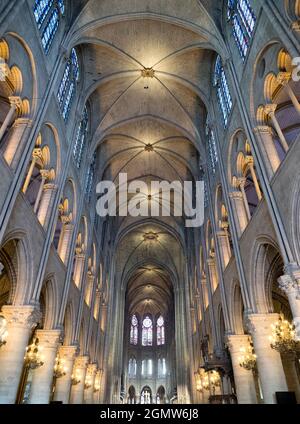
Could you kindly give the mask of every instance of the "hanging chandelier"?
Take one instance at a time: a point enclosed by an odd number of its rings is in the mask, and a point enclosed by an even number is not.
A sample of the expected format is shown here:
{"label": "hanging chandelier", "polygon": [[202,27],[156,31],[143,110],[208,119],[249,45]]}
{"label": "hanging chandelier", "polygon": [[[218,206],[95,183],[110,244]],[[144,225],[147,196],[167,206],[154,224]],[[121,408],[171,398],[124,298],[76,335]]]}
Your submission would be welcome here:
{"label": "hanging chandelier", "polygon": [[272,334],[269,338],[272,348],[282,354],[292,353],[296,354],[300,354],[300,341],[296,340],[296,332],[294,324],[291,324],[289,321],[285,320],[283,314],[280,314],[278,321],[274,324],[271,325],[272,330]]}
{"label": "hanging chandelier", "polygon": [[241,355],[239,358],[239,365],[243,368],[249,371],[252,371],[256,369],[257,363],[257,356],[254,352],[253,344],[251,342],[248,348],[242,347],[240,350]]}
{"label": "hanging chandelier", "polygon": [[61,378],[65,376],[67,371],[67,367],[65,365],[65,361],[60,359],[60,358],[61,357],[57,356],[55,361],[54,370],[54,377],[57,379]]}
{"label": "hanging chandelier", "polygon": [[8,335],[7,327],[7,323],[6,319],[2,316],[0,314],[0,347],[6,344]]}
{"label": "hanging chandelier", "polygon": [[208,390],[211,388],[214,390],[216,387],[220,387],[221,383],[220,378],[220,376],[218,372],[214,370],[206,372],[205,371],[202,375],[202,385],[203,389]]}
{"label": "hanging chandelier", "polygon": [[34,370],[44,365],[44,360],[43,362],[44,357],[41,354],[42,349],[39,345],[39,339],[35,338],[32,344],[27,347],[25,357],[24,356],[25,365],[29,367],[30,369]]}

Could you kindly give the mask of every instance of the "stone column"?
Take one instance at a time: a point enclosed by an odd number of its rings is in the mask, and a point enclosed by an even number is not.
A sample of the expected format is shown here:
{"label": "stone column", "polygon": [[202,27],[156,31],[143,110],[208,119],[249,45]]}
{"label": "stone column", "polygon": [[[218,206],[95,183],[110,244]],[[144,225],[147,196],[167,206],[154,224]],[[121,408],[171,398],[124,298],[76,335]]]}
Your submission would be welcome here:
{"label": "stone column", "polygon": [[247,156],[246,160],[247,164],[249,167],[252,178],[255,188],[257,196],[260,202],[262,199],[262,195],[261,191],[256,174],[254,167],[254,160],[252,156]]}
{"label": "stone column", "polygon": [[67,263],[70,251],[72,235],[73,234],[74,226],[69,216],[64,216],[64,214],[61,218],[63,225],[61,232],[61,236],[58,248],[59,255],[61,259],[65,264]]}
{"label": "stone column", "polygon": [[246,211],[248,220],[249,222],[251,218],[250,208],[249,207],[248,201],[245,190],[246,178],[239,178],[238,183],[241,191],[244,204],[244,207]]}
{"label": "stone column", "polygon": [[275,350],[271,348],[269,337],[272,331],[271,325],[276,323],[279,318],[279,314],[252,314],[248,316],[248,327],[253,339],[254,349],[257,356],[257,366],[265,405],[266,404],[276,404],[275,392],[287,391],[287,385],[280,354]]}
{"label": "stone column", "polygon": [[254,132],[260,139],[263,147],[266,153],[266,157],[267,161],[266,164],[266,168],[268,172],[269,178],[271,178],[278,168],[281,162],[277,151],[275,145],[273,137],[273,133],[272,129],[268,126],[259,126],[254,128]]}
{"label": "stone column", "polygon": [[290,86],[289,83],[291,81],[292,77],[292,73],[290,72],[280,72],[277,76],[277,82],[284,87],[294,106],[298,114],[300,115],[300,105],[298,100],[294,92]]}
{"label": "stone column", "polygon": [[22,100],[20,97],[16,96],[11,96],[10,98],[9,96],[10,107],[9,111],[0,129],[0,141],[1,141],[5,133],[12,121],[16,112],[22,105]]}
{"label": "stone column", "polygon": [[34,213],[37,213],[42,195],[43,193],[44,186],[46,182],[50,175],[50,171],[48,170],[41,170],[40,173],[42,178],[37,196],[34,206]]}
{"label": "stone column", "polygon": [[22,374],[24,363],[24,357],[31,333],[40,318],[40,313],[33,306],[21,306],[17,307],[13,306],[4,306],[2,309],[2,314],[7,321],[8,337],[7,342],[0,350],[0,404],[14,404],[16,400],[21,376]]}
{"label": "stone column", "polygon": [[93,403],[95,404],[99,404],[100,402],[100,396],[101,378],[101,372],[99,369],[96,374],[95,381],[95,387],[93,395]]}
{"label": "stone column", "polygon": [[221,254],[222,268],[225,269],[231,257],[231,251],[229,242],[229,238],[228,234],[227,229],[222,230],[224,231],[218,231],[216,235],[217,237],[218,242]]}
{"label": "stone column", "polygon": [[31,162],[23,187],[22,191],[24,192],[22,193],[26,193],[33,173],[33,171],[38,160],[42,160],[42,149],[38,147],[33,150]]}
{"label": "stone column", "polygon": [[61,346],[59,349],[59,358],[64,361],[64,364],[66,368],[66,375],[56,380],[55,390],[54,395],[54,401],[59,401],[65,404],[69,403],[71,387],[71,380],[77,347],[75,346]]}
{"label": "stone column", "polygon": [[90,271],[88,271],[87,276],[87,278],[85,290],[85,301],[89,307],[90,305],[91,307],[92,293],[93,295],[94,278],[95,280],[94,274]]}
{"label": "stone column", "polygon": [[3,155],[7,163],[14,169],[16,168],[19,162],[22,152],[24,145],[28,138],[28,134],[31,129],[31,121],[26,118],[18,118],[14,123],[10,131],[8,140],[5,144],[4,153]]}
{"label": "stone column", "polygon": [[101,300],[101,292],[97,287],[95,297],[94,309],[94,313],[93,315],[95,320],[98,320],[99,316],[99,311]]}
{"label": "stone column", "polygon": [[54,372],[54,367],[61,334],[60,330],[37,330],[36,335],[39,340],[39,348],[41,349],[44,364],[33,372],[32,384],[31,389],[29,403],[32,404],[48,404],[52,393]]}
{"label": "stone column", "polygon": [[283,366],[289,391],[291,391],[295,392],[296,398],[298,403],[300,403],[300,386],[299,377],[296,366],[296,361],[298,361],[295,354],[293,353],[289,353],[291,354],[284,354],[282,357]]}
{"label": "stone column", "polygon": [[84,394],[84,390],[86,375],[89,358],[88,356],[81,356],[76,358],[73,371],[80,380],[81,381],[77,385],[73,385],[71,389],[70,402],[70,404],[82,404],[83,402]]}
{"label": "stone column", "polygon": [[245,348],[246,352],[248,348],[250,341],[248,335],[231,335],[227,337],[227,342],[230,352],[232,363],[235,383],[238,401],[239,404],[256,404],[257,402],[255,383],[254,379],[253,372],[245,369],[240,366],[241,349]]}
{"label": "stone column", "polygon": [[97,364],[89,364],[87,368],[86,381],[86,383],[90,385],[90,387],[89,388],[85,388],[84,393],[84,403],[87,404],[93,404],[93,398],[95,382],[97,368]]}
{"label": "stone column", "polygon": [[229,196],[232,201],[234,218],[235,218],[237,232],[239,237],[241,236],[248,224],[248,219],[245,208],[242,193],[239,191],[233,191],[229,193]]}
{"label": "stone column", "polygon": [[266,115],[270,118],[279,138],[281,144],[286,153],[287,152],[289,148],[289,146],[282,131],[278,121],[276,117],[275,112],[277,108],[277,104],[267,104],[265,107],[265,111]]}
{"label": "stone column", "polygon": [[52,211],[52,206],[54,201],[55,195],[56,189],[57,191],[57,186],[51,183],[44,185],[44,187],[43,192],[39,209],[38,214],[38,218],[42,226],[47,227]]}
{"label": "stone column", "polygon": [[282,291],[287,295],[291,309],[293,317],[293,322],[296,328],[296,332],[298,340],[300,340],[300,292],[299,281],[289,275],[282,275],[278,280],[279,286]]}
{"label": "stone column", "polygon": [[212,294],[215,291],[218,285],[218,278],[216,268],[215,260],[214,258],[210,258],[206,260],[208,261],[207,262],[211,286]]}
{"label": "stone column", "polygon": [[82,280],[82,276],[84,271],[85,259],[85,255],[82,251],[81,249],[77,249],[75,259],[74,270],[73,275],[73,279],[76,285],[80,290],[81,288]]}

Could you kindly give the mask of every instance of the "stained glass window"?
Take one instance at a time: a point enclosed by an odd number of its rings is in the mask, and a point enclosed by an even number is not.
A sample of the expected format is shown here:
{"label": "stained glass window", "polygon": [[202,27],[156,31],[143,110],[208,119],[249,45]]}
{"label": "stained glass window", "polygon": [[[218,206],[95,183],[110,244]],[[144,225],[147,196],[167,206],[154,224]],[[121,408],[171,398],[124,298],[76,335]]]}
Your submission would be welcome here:
{"label": "stained glass window", "polygon": [[232,108],[232,100],[227,79],[222,62],[221,58],[219,55],[216,60],[214,75],[213,84],[217,90],[217,95],[220,108],[222,113],[224,125],[226,127],[228,123],[229,116],[231,112]]}
{"label": "stained glass window", "polygon": [[71,51],[70,57],[66,65],[62,79],[59,88],[57,95],[58,100],[61,112],[63,117],[66,122],[69,116],[72,104],[73,99],[75,95],[77,83],[78,83],[80,74],[79,62],[76,50],[74,47]]}
{"label": "stained glass window", "polygon": [[46,54],[49,52],[52,42],[59,27],[60,19],[64,13],[65,9],[64,1],[62,0],[54,1],[56,0],[35,0],[33,11],[35,19],[37,25],[41,35],[41,39],[44,50]]}
{"label": "stained glass window", "polygon": [[76,135],[76,137],[73,150],[73,155],[76,166],[79,169],[81,165],[87,137],[88,129],[88,121],[89,123],[88,115],[88,111],[86,106],[84,110],[84,114],[83,118],[79,124]]}
{"label": "stained glass window", "polygon": [[206,134],[208,146],[208,158],[209,170],[214,174],[215,174],[218,161],[218,157],[216,143],[214,132],[214,131],[210,128],[209,123],[207,119],[206,126]]}
{"label": "stained glass window", "polygon": [[133,378],[136,377],[137,371],[137,362],[135,358],[133,357],[129,359],[128,371],[129,377]]}
{"label": "stained glass window", "polygon": [[38,26],[40,29],[47,16],[54,2],[54,0],[36,0],[34,6],[34,14],[36,22]]}
{"label": "stained glass window", "polygon": [[130,344],[135,345],[139,344],[138,343],[138,321],[136,315],[133,315],[131,322],[130,339]]}
{"label": "stained glass window", "polygon": [[165,343],[165,331],[164,318],[161,316],[160,316],[157,321],[157,344],[158,346],[166,344]]}
{"label": "stained glass window", "polygon": [[254,30],[256,21],[256,17],[254,13],[248,0],[228,0],[228,13],[227,11],[228,20],[231,22],[233,34],[240,53],[242,58],[245,59],[248,51],[251,39],[253,35]]}
{"label": "stained glass window", "polygon": [[145,346],[152,346],[153,340],[153,326],[151,318],[148,316],[143,320],[142,331],[142,345]]}
{"label": "stained glass window", "polygon": [[164,358],[159,358],[158,361],[158,378],[163,378],[165,377],[167,372],[166,363],[166,359]]}
{"label": "stained glass window", "polygon": [[43,47],[46,53],[48,53],[55,35],[57,31],[59,24],[59,13],[57,8],[55,8],[52,12],[49,20],[47,25],[44,30],[41,38]]}
{"label": "stained glass window", "polygon": [[94,179],[95,175],[96,159],[96,151],[93,156],[92,162],[89,168],[87,176],[86,187],[85,193],[86,193],[88,199],[88,203],[91,199],[91,197]]}

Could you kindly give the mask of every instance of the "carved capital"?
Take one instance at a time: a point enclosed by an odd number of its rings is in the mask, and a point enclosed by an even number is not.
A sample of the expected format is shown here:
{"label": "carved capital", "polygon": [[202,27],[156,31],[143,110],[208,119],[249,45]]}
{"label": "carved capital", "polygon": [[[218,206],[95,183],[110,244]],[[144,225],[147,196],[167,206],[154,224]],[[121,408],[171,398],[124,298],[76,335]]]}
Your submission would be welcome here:
{"label": "carved capital", "polygon": [[298,281],[290,276],[291,275],[284,275],[280,277],[279,277],[277,281],[278,281],[279,287],[281,290],[287,294],[292,292],[294,291],[298,291],[300,287]]}
{"label": "carved capital", "polygon": [[75,360],[75,356],[77,351],[77,347],[75,346],[61,346],[59,349],[59,355],[61,359],[68,360]]}
{"label": "carved capital", "polygon": [[277,322],[279,318],[279,314],[273,313],[269,313],[271,314],[250,314],[246,316],[245,323],[247,328],[251,335],[258,334],[259,336],[268,338],[270,334],[271,330],[271,325]]}
{"label": "carved capital", "polygon": [[24,327],[29,330],[33,329],[36,325],[41,319],[42,315],[39,310],[32,306],[4,306],[2,309],[2,314],[5,318],[7,322],[8,327]]}
{"label": "carved capital", "polygon": [[270,126],[264,125],[266,126],[263,125],[259,126],[258,126],[253,129],[254,133],[258,133],[258,134],[262,135],[266,134],[272,136],[273,134],[273,130]]}
{"label": "carved capital", "polygon": [[241,348],[245,348],[247,349],[250,345],[251,341],[251,337],[248,335],[228,335],[227,338],[226,343],[232,355],[233,354],[240,354],[241,350]]}
{"label": "carved capital", "polygon": [[264,110],[267,116],[272,116],[270,117],[274,116],[275,112],[277,108],[277,105],[275,104],[266,104],[264,108]]}
{"label": "carved capital", "polygon": [[246,182],[247,181],[246,178],[242,177],[243,178],[239,178],[238,181],[238,186],[242,189],[240,190],[244,189]]}
{"label": "carved capital", "polygon": [[32,157],[36,160],[40,159],[41,161],[42,157],[42,149],[38,147],[39,148],[34,148],[32,155]]}
{"label": "carved capital", "polygon": [[93,363],[87,366],[87,375],[91,377],[92,377],[96,374],[97,370],[97,364]]}
{"label": "carved capital", "polygon": [[292,77],[292,73],[290,72],[279,72],[277,76],[277,83],[283,86],[289,85],[288,84]]}
{"label": "carved capital", "polygon": [[68,214],[70,215],[61,215],[61,220],[64,226],[65,225],[71,225],[72,221],[72,214]]}
{"label": "carved capital", "polygon": [[42,190],[47,191],[53,191],[53,192],[57,190],[58,187],[56,187],[58,186],[52,183],[49,183],[44,185],[44,189]]}
{"label": "carved capital", "polygon": [[80,356],[75,359],[75,365],[74,365],[76,369],[84,369],[88,366],[89,358],[88,356]]}
{"label": "carved capital", "polygon": [[39,340],[39,344],[45,348],[45,349],[50,348],[57,348],[60,342],[60,338],[61,332],[60,330],[36,330],[36,335]]}
{"label": "carved capital", "polygon": [[229,192],[229,197],[234,200],[241,200],[243,199],[242,194],[240,191],[235,191],[237,190]]}
{"label": "carved capital", "polygon": [[50,171],[48,170],[43,169],[39,171],[41,172],[40,173],[43,179],[45,180],[49,179],[50,175]]}
{"label": "carved capital", "polygon": [[16,109],[20,109],[22,106],[22,101],[21,97],[17,96],[10,96],[9,99],[10,105],[16,108]]}

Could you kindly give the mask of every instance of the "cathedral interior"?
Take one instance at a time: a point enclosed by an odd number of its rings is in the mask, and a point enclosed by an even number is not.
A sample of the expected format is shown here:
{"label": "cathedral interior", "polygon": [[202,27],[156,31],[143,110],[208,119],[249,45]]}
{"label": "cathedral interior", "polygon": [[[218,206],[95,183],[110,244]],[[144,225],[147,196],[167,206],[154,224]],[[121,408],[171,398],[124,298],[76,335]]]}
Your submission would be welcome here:
{"label": "cathedral interior", "polygon": [[[300,0],[0,0],[0,404],[276,404],[286,398],[300,404],[300,183],[300,57]],[[186,227],[186,215],[175,213],[144,216],[118,213],[114,216],[101,216],[97,211],[99,182],[115,183],[118,197],[121,191],[120,175],[127,175],[128,182],[142,181],[148,192],[140,192],[140,206],[154,202],[151,181],[203,183],[203,226]],[[129,192],[124,202],[130,209],[133,200]],[[175,193],[169,201],[175,204]]]}

